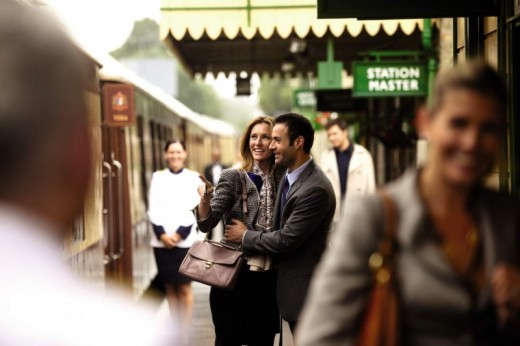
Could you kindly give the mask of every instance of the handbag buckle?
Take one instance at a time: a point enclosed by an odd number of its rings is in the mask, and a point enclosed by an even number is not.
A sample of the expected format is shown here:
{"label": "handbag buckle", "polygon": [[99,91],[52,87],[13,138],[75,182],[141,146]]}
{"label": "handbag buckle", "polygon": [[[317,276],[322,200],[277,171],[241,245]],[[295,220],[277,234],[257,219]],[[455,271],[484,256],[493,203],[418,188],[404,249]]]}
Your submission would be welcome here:
{"label": "handbag buckle", "polygon": [[207,269],[211,269],[214,263],[214,262],[209,260],[205,260],[205,268]]}

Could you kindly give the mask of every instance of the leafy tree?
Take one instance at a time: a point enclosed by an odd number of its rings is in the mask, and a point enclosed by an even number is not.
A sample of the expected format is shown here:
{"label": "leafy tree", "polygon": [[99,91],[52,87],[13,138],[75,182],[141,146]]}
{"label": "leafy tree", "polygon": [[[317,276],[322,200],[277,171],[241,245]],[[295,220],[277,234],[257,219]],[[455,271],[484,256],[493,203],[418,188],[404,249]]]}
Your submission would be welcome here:
{"label": "leafy tree", "polygon": [[264,75],[261,79],[261,85],[259,91],[259,104],[264,113],[268,115],[274,115],[290,111],[291,107],[291,103],[292,91],[289,79],[282,78],[278,76],[274,78]]}
{"label": "leafy tree", "polygon": [[[146,18],[135,22],[132,32],[125,43],[119,48],[110,53],[111,55],[120,60],[126,59],[153,58],[168,58],[175,59],[164,44],[160,39],[159,30],[159,26],[154,20]],[[178,68],[178,94],[177,99],[196,112],[215,117],[221,119],[222,113],[220,99],[212,87],[199,80],[194,80],[188,77],[184,71]]]}
{"label": "leafy tree", "polygon": [[222,119],[230,123],[234,124],[239,134],[246,128],[248,124],[256,114],[260,112],[256,104],[249,99],[240,97],[236,97],[231,99],[226,99],[226,102],[222,102]]}
{"label": "leafy tree", "polygon": [[159,34],[159,25],[153,19],[146,18],[135,22],[131,33],[124,45],[110,53],[115,59],[155,58],[165,58],[172,57],[172,55],[160,39]]}
{"label": "leafy tree", "polygon": [[221,101],[213,88],[209,85],[198,79],[190,79],[184,71],[179,70],[178,77],[178,92],[177,99],[196,112],[218,118],[222,118],[222,110]]}

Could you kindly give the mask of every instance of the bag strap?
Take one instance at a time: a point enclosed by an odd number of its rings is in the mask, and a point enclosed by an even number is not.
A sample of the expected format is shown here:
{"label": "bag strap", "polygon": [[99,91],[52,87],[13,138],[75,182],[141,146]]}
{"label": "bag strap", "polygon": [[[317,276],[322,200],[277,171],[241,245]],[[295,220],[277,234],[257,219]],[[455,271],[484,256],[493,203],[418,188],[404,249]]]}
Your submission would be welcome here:
{"label": "bag strap", "polygon": [[[245,217],[248,211],[247,202],[247,188],[246,183],[245,172],[241,169],[237,169],[238,172],[241,180],[242,186],[241,198],[242,200],[242,209],[244,216],[244,223],[246,222]],[[206,241],[208,238],[208,234],[210,233],[206,233]]]}
{"label": "bag strap", "polygon": [[385,190],[380,190],[379,195],[383,201],[384,213],[384,232],[382,241],[380,247],[381,254],[385,257],[393,257],[394,249],[394,244],[396,233],[395,227],[396,223],[396,210],[395,205],[393,200],[390,196]]}
{"label": "bag strap", "polygon": [[376,284],[386,284],[390,282],[394,282],[395,266],[394,260],[395,250],[396,223],[397,219],[396,207],[393,200],[387,192],[381,189],[378,194],[383,203],[384,220],[383,227],[383,235],[378,245],[378,249],[369,257],[369,266],[372,272]]}
{"label": "bag strap", "polygon": [[244,216],[244,223],[245,221],[245,215],[246,215],[248,211],[247,202],[247,188],[246,183],[245,172],[241,169],[237,169],[239,173],[242,184],[242,191],[241,195],[242,201],[242,209]]}

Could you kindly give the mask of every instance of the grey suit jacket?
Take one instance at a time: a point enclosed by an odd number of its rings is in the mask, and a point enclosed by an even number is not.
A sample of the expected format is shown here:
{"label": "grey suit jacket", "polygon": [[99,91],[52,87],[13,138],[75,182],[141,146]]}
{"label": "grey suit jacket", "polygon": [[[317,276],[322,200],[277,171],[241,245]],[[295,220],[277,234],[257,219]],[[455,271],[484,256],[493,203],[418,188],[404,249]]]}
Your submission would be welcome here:
{"label": "grey suit jacket", "polygon": [[254,232],[246,232],[243,241],[243,250],[248,253],[271,253],[278,254],[277,299],[280,312],[284,319],[291,322],[297,321],[310,283],[311,276],[326,246],[326,241],[334,215],[335,203],[334,191],[330,182],[319,167],[312,160],[291,187],[284,210],[280,213],[279,208],[281,187],[278,188],[274,217],[274,227],[275,231],[266,233]]}
{"label": "grey suit jacket", "polygon": [[[399,214],[397,226],[397,279],[404,326],[405,344],[425,346],[475,345],[470,333],[472,319],[475,315],[471,298],[465,288],[465,284],[448,263],[438,244],[428,216],[417,190],[417,171],[411,170],[397,181],[388,186],[387,190],[393,199]],[[383,209],[381,199],[377,196],[354,198],[344,209],[339,228],[332,238],[331,246],[321,262],[311,289],[298,334],[298,344],[302,346],[335,345],[353,345],[366,303],[367,294],[371,285],[371,276],[368,266],[368,258],[376,250],[383,228]],[[482,188],[473,195],[472,210],[477,220],[484,250],[483,261],[486,273],[486,285],[477,298],[477,312],[492,311],[490,277],[492,268],[501,261],[519,266],[520,262],[520,243],[519,239],[520,221],[519,204],[517,200]]]}

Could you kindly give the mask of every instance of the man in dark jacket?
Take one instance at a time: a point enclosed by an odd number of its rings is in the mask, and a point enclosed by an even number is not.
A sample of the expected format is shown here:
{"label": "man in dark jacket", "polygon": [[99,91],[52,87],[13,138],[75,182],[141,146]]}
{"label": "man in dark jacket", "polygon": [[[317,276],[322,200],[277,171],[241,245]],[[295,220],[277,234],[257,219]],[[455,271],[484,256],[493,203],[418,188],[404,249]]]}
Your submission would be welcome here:
{"label": "man in dark jacket", "polygon": [[241,242],[245,253],[278,253],[277,299],[281,316],[289,323],[292,333],[295,330],[314,269],[320,260],[327,243],[327,236],[332,225],[336,204],[333,188],[329,180],[316,164],[310,154],[314,138],[314,131],[309,120],[298,114],[288,113],[276,117],[272,134],[273,140],[270,147],[274,154],[276,163],[288,169],[278,189],[274,213],[274,231],[266,233],[249,230],[239,220],[235,220],[235,224],[226,226],[225,237],[229,241]]}

